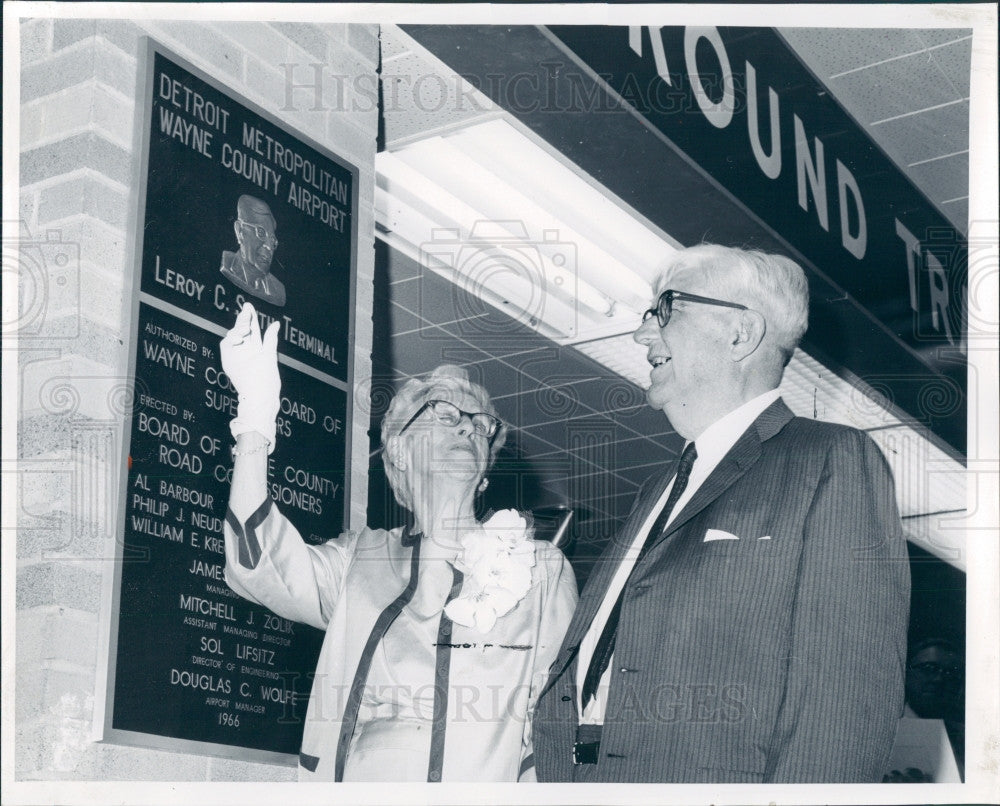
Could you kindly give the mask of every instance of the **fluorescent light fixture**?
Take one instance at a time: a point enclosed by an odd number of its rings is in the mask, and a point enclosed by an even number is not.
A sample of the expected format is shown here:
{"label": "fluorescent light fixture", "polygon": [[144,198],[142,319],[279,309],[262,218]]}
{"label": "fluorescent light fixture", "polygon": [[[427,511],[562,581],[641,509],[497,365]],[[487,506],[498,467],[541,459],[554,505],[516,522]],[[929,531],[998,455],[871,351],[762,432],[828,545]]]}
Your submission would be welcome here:
{"label": "fluorescent light fixture", "polygon": [[[440,272],[445,268],[488,290],[495,290],[515,305],[514,298],[532,301],[519,318],[540,318],[553,328],[560,339],[577,338],[577,326],[567,324],[571,317],[561,316],[559,322],[548,321],[544,311],[560,311],[565,306],[575,307],[590,318],[605,317],[612,311],[615,301],[577,276],[575,243],[561,241],[557,229],[544,229],[538,238],[531,238],[523,220],[516,218],[490,218],[479,208],[477,199],[463,197],[430,180],[426,174],[392,154],[383,152],[379,157],[376,196],[376,218],[380,225],[409,244],[405,250],[430,269]],[[502,286],[505,278],[514,276],[536,285],[531,293],[505,295]]]}
{"label": "fluorescent light fixture", "polygon": [[[503,120],[491,120],[446,137],[428,138],[396,153],[401,160],[435,178],[435,182],[455,196],[472,200],[485,221],[521,220],[529,237],[537,238],[547,230],[574,247],[576,264],[573,268],[582,279],[618,300],[630,299],[634,308],[647,306],[651,276],[659,262],[673,251],[672,245],[655,236],[648,228],[638,227],[634,218],[584,181],[577,173],[550,157]],[[622,261],[620,254],[638,251],[627,239],[630,230],[645,229],[646,255],[637,273],[631,260]],[[520,166],[520,173],[514,177],[505,174],[506,165]],[[507,165],[495,163],[490,157],[491,153],[502,154]],[[549,194],[551,188],[560,188],[556,195]]]}
{"label": "fluorescent light fixture", "polygon": [[[491,119],[442,136],[432,136],[377,155],[376,213],[379,226],[408,242],[411,255],[420,255],[424,244],[432,244],[437,231],[452,230],[469,243],[465,254],[486,248],[489,240],[512,260],[520,253],[534,269],[544,303],[520,314],[527,321],[540,315],[549,332],[561,344],[571,344],[630,331],[637,316],[649,305],[650,285],[659,265],[677,249],[670,239],[600,190],[588,176],[566,164],[504,119]],[[563,313],[561,302],[573,308],[572,322]],[[467,268],[458,262],[452,268],[461,275]],[[428,267],[440,272],[437,264]]]}
{"label": "fluorescent light fixture", "polygon": [[[632,211],[627,211],[608,199],[607,191],[588,177],[562,163],[545,149],[533,143],[522,133],[500,118],[481,124],[476,132],[466,129],[448,139],[453,146],[480,164],[489,165],[492,170],[535,202],[557,212],[562,226],[583,235],[610,260],[606,265],[598,263],[592,267],[599,276],[626,284],[628,292],[641,298],[641,310],[648,307],[649,288],[656,277],[658,267],[678,246],[670,237]],[[584,270],[592,269],[588,260]]]}

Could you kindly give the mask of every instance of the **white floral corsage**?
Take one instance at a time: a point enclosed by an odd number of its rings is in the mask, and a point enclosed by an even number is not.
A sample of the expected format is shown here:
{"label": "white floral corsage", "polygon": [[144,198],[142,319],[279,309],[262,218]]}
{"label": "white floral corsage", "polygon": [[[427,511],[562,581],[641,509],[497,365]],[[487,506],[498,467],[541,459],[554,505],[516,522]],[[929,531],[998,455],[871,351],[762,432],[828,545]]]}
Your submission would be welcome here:
{"label": "white floral corsage", "polygon": [[445,612],[452,621],[467,627],[474,627],[482,634],[488,633],[500,617],[511,611],[531,588],[531,569],[535,564],[535,545],[530,536],[527,521],[515,509],[498,511],[477,529],[466,533],[460,540],[462,549],[454,561],[455,567],[465,575],[462,594],[446,605]]}

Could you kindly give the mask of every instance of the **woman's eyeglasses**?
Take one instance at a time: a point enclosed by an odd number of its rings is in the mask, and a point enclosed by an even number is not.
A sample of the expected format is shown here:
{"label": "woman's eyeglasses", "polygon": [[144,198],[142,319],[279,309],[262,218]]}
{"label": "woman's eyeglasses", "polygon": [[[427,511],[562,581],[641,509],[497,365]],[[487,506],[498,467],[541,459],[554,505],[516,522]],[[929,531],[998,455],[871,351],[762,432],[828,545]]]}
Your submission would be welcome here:
{"label": "woman's eyeglasses", "polygon": [[672,307],[674,300],[684,301],[726,307],[742,310],[749,310],[746,305],[686,293],[669,289],[660,294],[656,306],[647,310],[643,314],[642,321],[645,322],[653,316],[657,317],[658,324],[661,328],[666,327],[672,313]]}
{"label": "woman's eyeglasses", "polygon": [[439,423],[452,427],[457,425],[463,417],[468,417],[476,434],[491,439],[495,436],[501,424],[500,420],[492,415],[482,412],[473,413],[462,410],[452,403],[444,400],[428,400],[421,406],[399,431],[401,435],[425,410],[430,409]]}

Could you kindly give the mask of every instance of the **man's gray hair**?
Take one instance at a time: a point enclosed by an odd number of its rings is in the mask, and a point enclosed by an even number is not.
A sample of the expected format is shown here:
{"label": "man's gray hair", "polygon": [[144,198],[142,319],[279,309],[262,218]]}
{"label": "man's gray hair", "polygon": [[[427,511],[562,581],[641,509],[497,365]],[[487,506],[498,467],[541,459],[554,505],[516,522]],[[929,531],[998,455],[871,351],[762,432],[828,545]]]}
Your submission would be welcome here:
{"label": "man's gray hair", "polygon": [[[442,394],[455,393],[470,396],[477,401],[479,411],[498,416],[489,395],[483,387],[471,381],[466,370],[455,365],[441,365],[423,378],[410,378],[399,390],[391,400],[381,425],[381,442],[384,450],[389,438],[400,431],[410,417],[426,402]],[[398,503],[408,509],[412,509],[412,498],[405,472],[397,467],[385,456],[383,461],[387,479]],[[487,471],[491,468],[506,439],[507,426],[502,423],[493,439],[487,464]]]}
{"label": "man's gray hair", "polygon": [[657,295],[670,286],[674,274],[690,269],[702,269],[719,299],[740,303],[763,314],[767,324],[767,329],[786,366],[807,329],[809,296],[808,285],[803,269],[794,261],[781,255],[705,243],[682,250],[669,260],[656,285]]}

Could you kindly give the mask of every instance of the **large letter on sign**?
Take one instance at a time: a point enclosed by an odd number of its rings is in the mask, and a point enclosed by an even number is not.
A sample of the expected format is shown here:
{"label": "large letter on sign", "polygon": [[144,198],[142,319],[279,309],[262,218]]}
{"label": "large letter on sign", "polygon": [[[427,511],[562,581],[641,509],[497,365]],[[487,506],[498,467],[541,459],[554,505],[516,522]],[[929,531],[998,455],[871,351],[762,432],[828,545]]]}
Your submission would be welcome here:
{"label": "large letter on sign", "polygon": [[[687,27],[684,42],[686,67],[696,99],[707,120],[715,127],[723,129],[731,122],[736,103],[733,76],[729,60],[718,30],[714,27],[705,28]],[[703,37],[713,48],[720,65],[723,88],[723,97],[717,104],[706,93],[697,67],[696,56],[697,44]]]}
{"label": "large letter on sign", "polygon": [[760,137],[756,73],[755,69],[750,62],[746,60],[748,130],[752,149],[757,162],[766,176],[771,179],[776,179],[781,173],[781,142],[779,110],[779,99],[774,89],[768,85],[770,133],[769,137],[771,145],[770,154],[765,154]]}
{"label": "large letter on sign", "polygon": [[807,177],[816,208],[818,220],[824,230],[829,231],[824,155],[823,143],[818,137],[814,138],[816,150],[815,164],[812,160],[807,137],[802,122],[798,116],[793,114],[797,176],[798,204],[804,210],[808,211],[808,200],[806,184]]}
{"label": "large letter on sign", "polygon": [[[863,259],[866,251],[867,241],[867,226],[865,210],[859,186],[853,175],[838,159],[836,163],[842,242],[844,247],[859,260]],[[852,235],[849,230],[848,191],[853,198],[858,212],[858,231],[856,235]]]}

